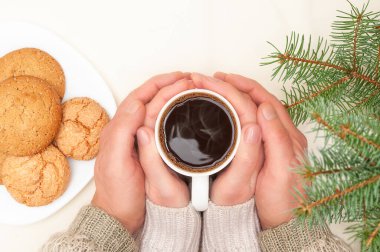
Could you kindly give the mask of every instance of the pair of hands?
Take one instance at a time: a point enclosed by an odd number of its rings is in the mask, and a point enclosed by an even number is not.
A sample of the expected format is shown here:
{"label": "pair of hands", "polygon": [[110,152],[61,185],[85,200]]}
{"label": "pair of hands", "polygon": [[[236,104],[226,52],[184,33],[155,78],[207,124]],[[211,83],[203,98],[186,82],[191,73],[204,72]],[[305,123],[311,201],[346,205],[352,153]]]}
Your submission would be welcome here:
{"label": "pair of hands", "polygon": [[[204,88],[217,92],[229,100],[237,111],[242,127],[242,138],[236,155],[230,166],[218,175],[211,188],[210,198],[216,205],[234,205],[246,202],[255,195],[257,209],[262,228],[267,229],[288,221],[292,218],[292,209],[298,205],[294,198],[293,187],[302,190],[301,178],[289,169],[297,165],[307,145],[306,139],[294,125],[282,104],[255,81],[238,75],[218,73],[213,78],[198,74],[190,74],[175,72],[154,77],[132,92],[120,105],[114,117],[103,131],[100,140],[100,149],[95,166],[95,178],[96,190],[92,203],[117,219],[132,233],[138,230],[144,222],[145,210],[145,194],[154,203],[162,206],[175,208],[184,207],[189,204],[190,196],[186,183],[182,180],[163,163],[157,151],[154,140],[154,126],[159,111],[170,98],[181,91],[193,88]],[[138,140],[138,154],[134,148],[135,135]]]}

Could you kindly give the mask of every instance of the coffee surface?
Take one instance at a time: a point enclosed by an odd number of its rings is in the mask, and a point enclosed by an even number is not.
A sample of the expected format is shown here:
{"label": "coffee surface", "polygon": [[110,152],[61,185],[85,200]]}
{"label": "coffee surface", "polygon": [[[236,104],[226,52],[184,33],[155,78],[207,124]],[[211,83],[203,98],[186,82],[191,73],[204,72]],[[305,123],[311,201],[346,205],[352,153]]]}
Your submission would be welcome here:
{"label": "coffee surface", "polygon": [[224,106],[210,98],[206,97],[194,97],[185,100],[174,105],[168,113],[163,122],[165,138],[165,145],[168,152],[175,157],[176,161],[194,169],[213,167],[225,158],[234,142],[234,123],[229,112]]}

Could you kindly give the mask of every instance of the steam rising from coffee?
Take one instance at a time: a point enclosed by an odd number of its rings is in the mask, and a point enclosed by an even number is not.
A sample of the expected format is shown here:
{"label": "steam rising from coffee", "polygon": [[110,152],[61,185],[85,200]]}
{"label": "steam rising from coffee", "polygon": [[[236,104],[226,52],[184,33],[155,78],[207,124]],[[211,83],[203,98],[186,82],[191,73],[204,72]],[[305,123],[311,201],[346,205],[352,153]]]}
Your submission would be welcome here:
{"label": "steam rising from coffee", "polygon": [[177,162],[183,163],[193,168],[205,168],[213,166],[225,158],[234,141],[233,122],[231,116],[225,107],[212,99],[208,97],[193,97],[174,105],[168,113],[163,123],[165,135],[166,147],[170,153],[174,156]]}

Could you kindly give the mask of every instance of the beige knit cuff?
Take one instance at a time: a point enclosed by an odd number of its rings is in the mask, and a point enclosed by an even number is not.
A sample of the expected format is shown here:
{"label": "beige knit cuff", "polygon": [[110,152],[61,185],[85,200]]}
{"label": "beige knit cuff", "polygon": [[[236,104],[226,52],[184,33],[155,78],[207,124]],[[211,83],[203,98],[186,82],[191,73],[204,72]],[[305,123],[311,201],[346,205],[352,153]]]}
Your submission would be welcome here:
{"label": "beige knit cuff", "polygon": [[186,207],[182,208],[169,208],[156,205],[147,199],[146,206],[146,214],[144,228],[142,234],[140,251],[182,251],[190,252],[199,250],[199,244],[201,229],[201,216],[190,204]]}
{"label": "beige knit cuff", "polygon": [[268,229],[260,233],[259,236],[260,245],[263,252],[270,251],[317,251],[332,252],[351,251],[349,247],[341,240],[333,235],[327,226],[328,225],[321,225],[308,227],[308,224],[299,222],[295,218],[289,222],[272,229]]}
{"label": "beige knit cuff", "polygon": [[204,251],[260,251],[259,244],[257,238],[258,233],[260,230],[260,225],[257,217],[254,200],[252,199],[245,203],[232,206],[218,206],[210,201],[208,208],[203,215],[203,226],[202,249]]}
{"label": "beige knit cuff", "polygon": [[71,225],[68,232],[78,235],[82,235],[95,243],[99,250],[104,252],[108,251],[112,252],[121,251],[137,251],[136,245],[133,239],[126,229],[121,225],[121,223],[100,209],[90,205],[89,205],[82,208],[76,218]]}

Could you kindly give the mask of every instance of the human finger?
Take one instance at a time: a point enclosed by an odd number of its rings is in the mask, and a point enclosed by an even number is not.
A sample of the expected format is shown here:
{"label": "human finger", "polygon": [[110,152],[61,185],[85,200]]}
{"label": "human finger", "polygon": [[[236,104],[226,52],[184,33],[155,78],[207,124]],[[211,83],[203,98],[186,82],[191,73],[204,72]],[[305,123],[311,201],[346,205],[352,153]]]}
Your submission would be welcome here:
{"label": "human finger", "polygon": [[262,135],[264,147],[266,162],[268,162],[268,167],[275,169],[282,169],[284,165],[289,164],[295,160],[293,160],[294,156],[293,144],[292,140],[287,130],[283,124],[276,111],[271,103],[262,103],[258,109],[258,122],[262,131]]}
{"label": "human finger", "polygon": [[270,93],[256,81],[237,74],[228,74],[221,72],[215,72],[214,76],[219,79],[232,84],[234,86],[243,92],[249,94],[254,102],[258,105],[264,102],[269,102],[273,105],[277,112],[284,125],[303,145],[307,146],[307,142],[304,136],[297,128],[294,124],[289,114],[284,106],[275,96]]}
{"label": "human finger", "polygon": [[230,84],[224,82],[220,80],[210,77],[196,73],[192,73],[191,77],[196,87],[208,89],[217,93],[218,93],[224,97],[232,104],[236,111],[242,124],[245,124],[251,122],[255,122],[257,121],[256,117],[257,109],[256,105],[249,99],[248,99],[237,89]]}
{"label": "human finger", "polygon": [[163,87],[146,106],[146,115],[144,125],[145,125],[151,128],[154,128],[155,122],[157,118],[159,112],[162,108],[172,97],[181,92],[190,89],[194,87],[192,80],[185,79],[181,79],[171,85]]}

